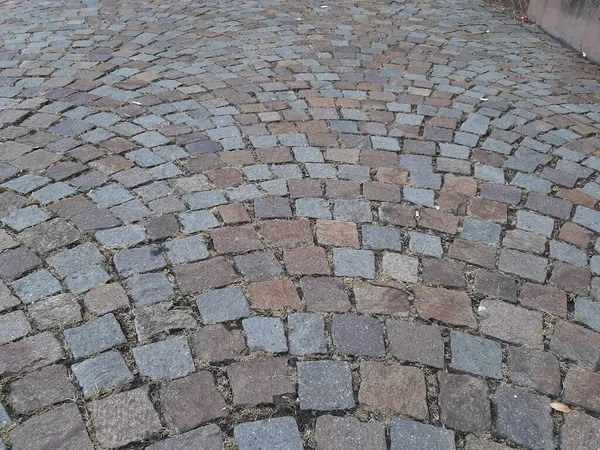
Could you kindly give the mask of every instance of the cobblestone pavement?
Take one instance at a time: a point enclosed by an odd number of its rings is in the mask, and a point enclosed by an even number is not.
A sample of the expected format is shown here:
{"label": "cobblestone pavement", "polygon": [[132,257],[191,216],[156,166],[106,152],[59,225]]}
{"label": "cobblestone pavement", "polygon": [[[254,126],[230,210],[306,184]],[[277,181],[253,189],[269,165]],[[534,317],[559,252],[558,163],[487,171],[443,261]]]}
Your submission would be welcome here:
{"label": "cobblestone pavement", "polygon": [[376,1],[57,1],[12,1],[0,3],[0,312],[0,449],[27,450],[149,449],[391,450],[600,450],[600,137],[600,70],[535,29],[478,0]]}

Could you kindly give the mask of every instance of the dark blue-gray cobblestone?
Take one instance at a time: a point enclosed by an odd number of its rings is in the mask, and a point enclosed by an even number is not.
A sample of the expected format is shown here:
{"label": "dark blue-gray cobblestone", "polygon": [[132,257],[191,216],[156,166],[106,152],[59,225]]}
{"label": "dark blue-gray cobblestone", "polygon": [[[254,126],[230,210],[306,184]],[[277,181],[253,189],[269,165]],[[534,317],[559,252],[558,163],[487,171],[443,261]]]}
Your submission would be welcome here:
{"label": "dark blue-gray cobblestone", "polygon": [[120,325],[113,314],[107,314],[94,321],[88,322],[78,327],[69,329],[64,331],[65,339],[73,355],[77,359],[86,357],[125,343],[126,338],[121,329]]}
{"label": "dark blue-gray cobblestone", "polygon": [[104,391],[115,389],[125,384],[133,382],[134,377],[119,352],[115,351],[108,351],[97,356],[83,361],[72,366],[72,371],[83,391],[84,396],[88,398],[96,395]]}
{"label": "dark blue-gray cobblestone", "polygon": [[170,380],[183,377],[196,371],[189,346],[185,337],[176,337],[134,348],[133,354],[141,376],[148,377],[157,380]]}

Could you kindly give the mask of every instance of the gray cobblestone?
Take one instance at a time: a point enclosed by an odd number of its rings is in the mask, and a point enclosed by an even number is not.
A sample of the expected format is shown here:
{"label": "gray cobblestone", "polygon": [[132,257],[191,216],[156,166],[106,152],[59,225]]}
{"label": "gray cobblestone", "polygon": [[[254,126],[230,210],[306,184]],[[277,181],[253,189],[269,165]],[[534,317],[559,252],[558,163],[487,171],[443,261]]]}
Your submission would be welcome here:
{"label": "gray cobblestone", "polygon": [[549,255],[551,257],[579,267],[587,267],[587,256],[585,252],[572,245],[560,241],[550,240]]}
{"label": "gray cobblestone", "polygon": [[402,237],[400,231],[391,227],[385,227],[364,225],[362,228],[362,237],[363,247],[366,248],[376,250],[386,250],[384,249],[399,251],[402,249]]}
{"label": "gray cobblestone", "polygon": [[21,231],[25,229],[41,223],[50,218],[51,217],[38,207],[36,206],[29,206],[15,211],[6,217],[1,219],[3,224],[11,228],[16,231]]}
{"label": "gray cobblestone", "polygon": [[575,304],[575,310],[574,314],[576,319],[591,328],[595,330],[600,332],[600,304],[589,299],[580,297],[576,299]]}
{"label": "gray cobblestone", "polygon": [[455,450],[454,439],[454,433],[450,430],[438,428],[430,425],[403,419],[394,419],[392,423],[390,436],[391,438],[391,450],[419,450],[425,448],[432,450]]}
{"label": "gray cobblestone", "polygon": [[111,184],[92,191],[88,194],[93,201],[97,202],[102,207],[110,207],[115,206],[133,199],[134,197],[124,188],[116,184]]}
{"label": "gray cobblestone", "polygon": [[114,263],[119,274],[125,277],[140,273],[142,273],[164,268],[166,264],[161,254],[160,248],[153,244],[130,250],[124,250],[118,253],[114,257]]}
{"label": "gray cobblestone", "polygon": [[375,261],[373,252],[368,250],[339,249],[335,248],[333,251],[333,259],[335,276],[360,277],[371,279],[375,277]]}
{"label": "gray cobblestone", "polygon": [[430,256],[433,256],[437,258],[441,258],[443,254],[443,250],[440,237],[417,232],[410,231],[409,234],[409,249],[415,252]]}
{"label": "gray cobblestone", "polygon": [[209,258],[209,253],[203,239],[199,236],[194,236],[192,237],[175,239],[164,243],[163,248],[165,249],[167,258],[174,264],[180,264],[188,262],[193,262],[204,259]]}
{"label": "gray cobblestone", "polygon": [[112,249],[120,249],[134,246],[142,242],[146,239],[146,234],[143,229],[143,228],[137,225],[126,225],[128,226],[119,227],[106,230],[102,230],[95,233],[96,240],[103,246]]}
{"label": "gray cobblestone", "polygon": [[328,202],[326,200],[318,198],[302,198],[295,201],[296,213],[299,217],[303,217],[319,219],[331,219],[332,215],[330,211]]}
{"label": "gray cobblestone", "polygon": [[32,303],[62,290],[59,282],[46,270],[41,270],[13,282],[12,286],[16,294],[24,304]]}
{"label": "gray cobblestone", "polygon": [[140,375],[158,380],[170,380],[183,377],[195,371],[194,363],[191,354],[187,341],[185,337],[178,337],[134,348],[133,353],[137,365],[139,369]]}
{"label": "gray cobblestone", "polygon": [[104,391],[115,389],[122,385],[133,382],[134,377],[120,354],[115,351],[110,351],[83,361],[72,366],[73,373],[82,389],[85,397],[90,398]]}
{"label": "gray cobblestone", "polygon": [[462,333],[456,331],[452,331],[451,336],[452,367],[456,370],[492,378],[499,379],[502,377],[501,365],[502,363],[502,351],[500,345],[493,341]]}
{"label": "gray cobblestone", "polygon": [[253,351],[262,351],[270,353],[282,353],[287,352],[288,348],[283,325],[280,319],[267,317],[253,317],[247,318],[242,321],[243,328],[246,335],[248,348]]}
{"label": "gray cobblestone", "polygon": [[117,320],[113,314],[108,314],[92,322],[89,322],[79,327],[66,330],[64,332],[65,339],[74,357],[79,359],[125,343],[126,339]]}
{"label": "gray cobblestone", "polygon": [[350,368],[346,362],[336,361],[315,361],[311,362],[300,362],[297,364],[298,372],[298,395],[301,409],[323,411],[332,410],[349,409],[354,407],[355,403],[352,388],[352,380]]}
{"label": "gray cobblestone", "polygon": [[573,220],[574,222],[579,224],[599,233],[600,233],[600,212],[591,209],[583,206],[577,206]]}
{"label": "gray cobblestone", "polygon": [[104,283],[110,279],[109,275],[101,266],[91,266],[70,274],[65,278],[64,282],[67,287],[72,293],[79,294],[83,293],[100,284]]}
{"label": "gray cobblestone", "polygon": [[544,235],[545,236],[550,237],[552,233],[554,225],[554,220],[550,219],[550,218],[526,211],[517,211],[517,227],[522,230]]}
{"label": "gray cobblestone", "polygon": [[131,297],[137,306],[148,305],[173,299],[175,295],[167,277],[163,274],[159,273],[150,273],[148,274],[142,274],[133,276],[126,281],[126,285]]}
{"label": "gray cobblestone", "polygon": [[434,205],[434,193],[432,190],[424,189],[420,189],[408,187],[405,187],[403,193],[404,199],[409,202],[414,204],[433,207]]}
{"label": "gray cobblestone", "polygon": [[290,417],[282,417],[252,422],[244,423],[236,426],[234,430],[234,436],[239,450],[256,450],[266,448],[273,450],[301,450],[304,448],[301,436],[294,418]]}
{"label": "gray cobblestone", "polygon": [[213,323],[224,322],[238,319],[249,316],[250,312],[247,301],[241,289],[237,288],[225,288],[223,289],[218,289],[208,293],[199,295],[197,299],[198,308],[205,323]]}
{"label": "gray cobblestone", "polygon": [[323,317],[319,315],[310,313],[293,313],[288,316],[289,340],[289,349],[291,354],[296,355],[308,355],[313,354],[326,353],[327,349],[325,338],[325,322]]}
{"label": "gray cobblestone", "polygon": [[499,244],[501,231],[501,226],[495,223],[471,219],[465,219],[463,226],[463,230],[461,234],[461,238],[469,240],[491,244]]}

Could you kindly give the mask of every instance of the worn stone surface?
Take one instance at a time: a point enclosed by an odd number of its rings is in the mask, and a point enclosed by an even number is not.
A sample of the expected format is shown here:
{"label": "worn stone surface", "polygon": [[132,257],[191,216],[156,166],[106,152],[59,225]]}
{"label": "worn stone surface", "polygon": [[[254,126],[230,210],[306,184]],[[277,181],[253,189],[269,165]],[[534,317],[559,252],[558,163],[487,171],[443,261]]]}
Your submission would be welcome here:
{"label": "worn stone surface", "polygon": [[558,359],[553,354],[545,352],[523,348],[515,347],[510,347],[507,352],[508,372],[509,379],[515,384],[533,389],[548,395],[556,396],[560,392],[561,386],[561,377]]}
{"label": "worn stone surface", "polygon": [[514,306],[504,302],[496,300],[485,300],[480,303],[478,310],[478,314],[480,318],[480,325],[483,333],[496,338],[502,340],[532,348],[542,349],[543,345],[542,338],[543,318],[541,313]]}
{"label": "worn stone surface", "polygon": [[153,336],[161,333],[170,332],[181,329],[196,329],[197,323],[193,316],[187,312],[170,308],[168,303],[163,303],[133,310],[135,317],[134,321],[136,333],[140,341],[145,341]]}
{"label": "worn stone surface", "polygon": [[163,301],[168,301],[174,298],[174,292],[167,277],[160,273],[151,273],[147,274],[134,275],[126,281],[125,285],[129,292],[129,294],[136,306],[145,306],[157,303]]}
{"label": "worn stone surface", "polygon": [[456,325],[476,327],[476,320],[472,311],[471,300],[464,292],[450,290],[439,288],[432,288],[420,286],[414,288],[415,300],[415,305],[419,314],[423,319],[428,320],[433,319]]}
{"label": "worn stone surface", "polygon": [[499,379],[502,375],[501,369],[502,359],[502,350],[500,346],[497,342],[463,333],[456,331],[452,331],[451,335],[452,367],[457,370],[487,377]]}
{"label": "worn stone surface", "polygon": [[225,286],[233,283],[238,280],[238,276],[228,262],[223,258],[214,258],[209,260],[180,266],[174,270],[175,276],[180,289],[183,293],[188,294],[200,292],[209,289]]}
{"label": "worn stone surface", "polygon": [[554,444],[552,419],[550,413],[550,403],[547,398],[501,385],[496,391],[494,395],[496,403],[498,435],[528,448],[549,449],[555,448]]}
{"label": "worn stone surface", "polygon": [[288,316],[288,336],[290,353],[294,355],[305,355],[323,353],[327,353],[327,345],[325,339],[325,322],[323,317],[317,314],[309,313],[293,313]]}
{"label": "worn stone surface", "polygon": [[302,450],[303,446],[302,439],[295,420],[290,417],[282,417],[241,424],[235,427],[234,432],[234,437],[238,446],[239,450],[250,450],[263,448],[267,448],[275,450]]}
{"label": "worn stone surface", "polygon": [[228,330],[221,324],[207,325],[198,329],[190,338],[190,343],[194,354],[203,360],[210,361],[221,361],[234,359],[245,354],[246,348],[245,340],[242,334],[241,330]]}
{"label": "worn stone surface", "polygon": [[363,362],[360,367],[361,381],[359,392],[359,401],[367,410],[388,412],[394,414],[401,414],[424,420],[428,417],[428,408],[426,403],[425,380],[423,372],[418,368],[375,362]]}
{"label": "worn stone surface", "polygon": [[318,244],[326,246],[349,247],[354,248],[359,246],[357,227],[355,224],[346,222],[327,220],[316,220],[316,233]]}
{"label": "worn stone surface", "polygon": [[579,411],[574,411],[565,417],[565,421],[560,430],[560,444],[562,449],[567,450],[583,449],[588,447],[593,448],[600,439],[600,420]]}
{"label": "worn stone surface", "polygon": [[333,250],[333,257],[334,273],[336,276],[347,277],[360,277],[368,279],[372,279],[375,278],[375,264],[374,255],[371,250],[334,249]]}
{"label": "worn stone surface", "polygon": [[6,314],[0,317],[0,345],[2,345],[27,335],[31,330],[31,326],[22,311],[15,311],[15,312]]}
{"label": "worn stone surface", "polygon": [[444,346],[440,329],[438,327],[407,322],[399,320],[386,320],[387,336],[389,342],[388,349],[391,354],[400,360],[412,362],[416,362],[438,368],[442,368],[444,364]]}
{"label": "worn stone surface", "polygon": [[[501,13],[511,9],[480,0],[331,2],[302,5],[288,0],[251,2],[193,2],[189,0],[30,2],[18,0],[0,3],[0,263],[0,369],[5,448],[15,449],[9,431],[33,423],[22,447],[71,448],[68,436],[50,437],[36,421],[75,399],[93,445],[104,448],[324,448],[465,449],[546,448],[545,422],[534,413],[503,417],[493,396],[506,382],[517,391],[563,401],[595,418],[598,414],[594,376],[600,368],[600,211],[600,81],[598,68],[546,36],[540,28]],[[553,411],[555,448],[594,446],[590,419],[565,422]],[[152,386],[143,402],[123,401],[107,422],[89,414],[95,403],[121,397],[148,383]],[[159,390],[178,386],[168,417]],[[427,411],[401,404],[416,395],[427,404]],[[213,377],[194,392],[202,373]],[[287,417],[284,427],[262,421]]]}
{"label": "worn stone surface", "polygon": [[291,275],[329,275],[331,272],[325,251],[322,247],[311,246],[284,250],[283,257],[287,272]]}
{"label": "worn stone surface", "polygon": [[418,280],[418,276],[419,260],[414,257],[393,253],[384,253],[382,260],[382,270],[385,275],[390,277],[395,280],[410,283],[416,283]]}
{"label": "worn stone surface", "polygon": [[298,396],[300,403],[300,408],[304,410],[316,410],[320,411],[348,409],[355,407],[352,385],[352,378],[349,365],[345,362],[337,361],[315,361],[313,362],[299,362],[297,366],[298,374]]}
{"label": "worn stone surface", "polygon": [[0,313],[10,309],[15,306],[19,305],[20,303],[19,299],[13,295],[11,291],[7,287],[4,283],[0,283]]}
{"label": "worn stone surface", "polygon": [[74,226],[62,219],[57,218],[36,226],[32,227],[20,234],[20,239],[25,245],[39,254],[44,254],[61,247],[75,243],[81,238],[81,234]]}
{"label": "worn stone surface", "polygon": [[204,322],[209,323],[225,322],[242,318],[250,315],[248,304],[243,292],[240,288],[223,288],[199,295],[197,298],[197,305]]}
{"label": "worn stone surface", "polygon": [[538,283],[545,283],[547,272],[546,268],[547,264],[547,260],[541,257],[520,252],[513,250],[502,250],[500,254],[498,266],[499,269],[505,272],[514,274]]}
{"label": "worn stone surface", "polygon": [[160,269],[166,266],[164,259],[158,246],[154,245],[150,245],[134,249],[121,251],[114,256],[114,263],[116,268],[120,275],[124,277]]}
{"label": "worn stone surface", "polygon": [[474,435],[470,435],[466,437],[466,441],[465,450],[507,450],[513,448],[506,445],[497,443],[491,440],[478,437]]}
{"label": "worn stone surface", "polygon": [[40,271],[32,273],[12,283],[13,290],[23,303],[27,304],[35,302],[43,298],[59,292],[62,288],[58,280],[47,270],[40,270]]}
{"label": "worn stone surface", "polygon": [[252,282],[265,281],[272,279],[278,276],[282,273],[282,266],[273,253],[269,252],[258,252],[244,255],[239,255],[234,258],[237,266],[247,280]]}
{"label": "worn stone surface", "polygon": [[116,448],[135,441],[147,439],[155,435],[161,427],[159,417],[148,396],[148,387],[141,387],[134,390],[116,394],[103,399],[92,402],[88,406],[92,422],[96,431],[96,436],[101,445],[107,448]]}
{"label": "worn stone surface", "polygon": [[569,404],[580,406],[588,410],[596,411],[600,411],[600,374],[577,367],[572,367],[567,374],[564,381],[563,401]]}
{"label": "worn stone surface", "polygon": [[390,433],[391,441],[391,450],[417,450],[425,448],[433,450],[455,450],[454,435],[452,431],[413,421],[402,419],[393,419]]}
{"label": "worn stone surface", "polygon": [[428,284],[437,285],[447,287],[456,287],[461,288],[466,286],[466,282],[464,274],[465,266],[463,263],[432,258],[422,258],[422,273],[423,281]]}
{"label": "worn stone surface", "polygon": [[354,294],[357,310],[362,313],[369,314],[388,314],[392,315],[396,314],[407,313],[409,308],[408,294],[402,287],[392,283],[386,284],[373,284],[365,282],[356,282],[354,285]]}
{"label": "worn stone surface", "polygon": [[155,443],[147,447],[148,450],[185,450],[191,448],[203,446],[201,447],[207,450],[221,450],[223,447],[223,441],[221,429],[216,425],[210,424],[182,434],[174,436],[164,440]]}
{"label": "worn stone surface", "polygon": [[551,277],[549,282],[559,288],[566,291],[581,295],[587,295],[591,278],[591,274],[589,268],[577,267],[560,262],[555,262]]}
{"label": "worn stone surface", "polygon": [[474,285],[477,292],[488,296],[495,297],[508,301],[515,302],[517,297],[517,284],[515,278],[498,273],[480,270],[475,273]]}
{"label": "worn stone surface", "polygon": [[321,277],[317,278],[309,277],[303,277],[300,281],[300,286],[309,311],[320,311],[343,312],[350,310],[351,305],[349,297],[345,290],[345,286],[342,280],[337,278],[327,278]]}
{"label": "worn stone surface", "polygon": [[66,330],[64,332],[65,339],[73,355],[77,359],[91,355],[121,344],[126,343],[126,338],[122,331],[120,325],[113,314],[108,314],[95,321],[86,323],[79,327]]}
{"label": "worn stone surface", "polygon": [[261,309],[266,309],[279,310],[288,307],[295,309],[302,309],[302,304],[294,285],[290,280],[284,279],[278,279],[276,280],[252,283],[248,287],[248,292],[250,304],[252,308]]}
{"label": "worn stone surface", "polygon": [[83,361],[72,366],[72,370],[86,397],[92,397],[106,390],[114,389],[122,385],[133,381],[134,377],[120,354],[115,351],[109,351],[92,358]]}
{"label": "worn stone surface", "polygon": [[357,450],[361,449],[368,450],[383,450],[387,448],[385,436],[385,428],[382,423],[376,421],[362,422],[353,417],[340,417],[329,415],[324,415],[317,418],[315,429],[315,438],[318,448],[325,450]]}
{"label": "worn stone surface", "polygon": [[567,296],[565,292],[551,286],[540,285],[531,283],[524,283],[521,289],[520,296],[520,301],[522,305],[528,308],[536,309],[554,315],[561,317],[565,317],[567,313]]}
{"label": "worn stone surface", "polygon": [[44,332],[34,336],[28,337],[16,342],[7,344],[0,348],[0,375],[2,376],[31,371],[38,369],[56,362],[63,358],[63,351],[60,343],[50,332]]}
{"label": "worn stone surface", "polygon": [[283,324],[280,319],[276,318],[262,317],[251,317],[243,320],[242,324],[246,338],[248,348],[252,351],[261,351],[269,353],[282,353],[287,352],[288,348]]}
{"label": "worn stone surface", "polygon": [[87,292],[83,298],[84,305],[89,312],[96,315],[103,315],[129,306],[129,300],[123,287],[118,283],[113,283],[95,288]]}
{"label": "worn stone surface", "polygon": [[458,375],[441,372],[438,375],[439,389],[440,419],[442,423],[448,427],[467,432],[484,432],[490,429],[492,421],[488,385],[484,380],[465,375]]}
{"label": "worn stone surface", "polygon": [[575,311],[574,311],[576,319],[577,320],[594,330],[600,332],[600,304],[589,299],[583,298],[578,298],[575,302]]}
{"label": "worn stone surface", "polygon": [[10,434],[10,440],[14,449],[23,450],[43,450],[51,448],[76,448],[84,450],[90,450],[94,448],[90,439],[87,434],[84,423],[76,405],[72,403],[68,403],[27,421],[15,429]]}
{"label": "worn stone surface", "polygon": [[193,429],[205,422],[218,418],[225,417],[228,413],[224,399],[218,391],[211,373],[203,371],[182,379],[173,381],[165,387],[161,388],[159,393],[162,411],[168,426],[179,432],[183,432]]}
{"label": "worn stone surface", "polygon": [[233,404],[241,406],[255,406],[261,404],[270,404],[288,401],[294,397],[295,387],[291,379],[287,358],[279,357],[274,358],[234,363],[228,366],[227,371],[233,393]]}
{"label": "worn stone surface", "polygon": [[564,358],[576,361],[581,364],[594,368],[600,363],[600,335],[582,326],[561,320],[557,322],[550,343],[550,349],[558,355]]}
{"label": "worn stone surface", "polygon": [[139,369],[140,375],[155,379],[164,380],[169,380],[179,378],[195,371],[194,363],[191,354],[187,341],[185,337],[177,337],[134,348],[133,352],[136,363]]}
{"label": "worn stone surface", "polygon": [[54,365],[42,369],[39,371],[30,373],[10,385],[10,398],[13,409],[19,414],[23,414],[43,408],[50,405],[68,400],[74,397],[77,391],[73,385],[69,380],[66,367],[58,365]]}
{"label": "worn stone surface", "polygon": [[385,355],[385,346],[383,334],[383,327],[380,321],[374,318],[338,314],[333,317],[332,330],[334,346],[337,352],[343,355],[381,357]]}

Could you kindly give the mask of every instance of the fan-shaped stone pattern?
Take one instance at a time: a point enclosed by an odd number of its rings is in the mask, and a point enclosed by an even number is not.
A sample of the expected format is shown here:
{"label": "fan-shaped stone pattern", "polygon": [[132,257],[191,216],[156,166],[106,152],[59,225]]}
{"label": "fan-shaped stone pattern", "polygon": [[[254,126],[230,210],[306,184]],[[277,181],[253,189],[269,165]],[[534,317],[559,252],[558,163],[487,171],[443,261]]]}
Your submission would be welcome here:
{"label": "fan-shaped stone pattern", "polygon": [[[197,2],[189,0],[109,1],[53,0],[45,3],[16,1],[0,4],[0,380],[6,394],[0,407],[1,448],[186,448],[292,449],[420,449],[591,448],[597,443],[600,381],[600,211],[600,72],[532,27],[508,18],[506,12],[476,0],[295,2],[288,0]],[[560,420],[549,406],[551,399],[578,409]]]}

